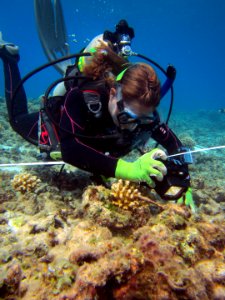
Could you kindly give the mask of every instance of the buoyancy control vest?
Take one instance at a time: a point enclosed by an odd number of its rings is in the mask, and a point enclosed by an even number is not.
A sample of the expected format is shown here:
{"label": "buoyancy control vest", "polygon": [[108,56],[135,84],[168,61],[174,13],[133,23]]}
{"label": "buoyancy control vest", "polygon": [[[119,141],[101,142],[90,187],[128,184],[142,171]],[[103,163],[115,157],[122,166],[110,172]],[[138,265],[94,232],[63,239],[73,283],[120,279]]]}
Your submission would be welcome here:
{"label": "buoyancy control vest", "polygon": [[[63,79],[66,91],[65,96],[52,96],[48,97],[49,93],[42,98],[42,101],[39,116],[39,125],[38,142],[40,151],[42,155],[48,158],[57,159],[61,159],[60,143],[59,132],[59,126],[62,110],[63,112],[64,104],[67,93],[73,89],[78,88],[82,92],[84,101],[88,112],[88,118],[87,122],[91,123],[93,119],[101,118],[103,107],[102,98],[108,96],[107,88],[103,80],[92,80],[89,78],[81,76],[82,75],[76,65],[68,66],[65,76],[65,82]],[[68,81],[67,78],[72,78]],[[54,86],[53,83],[51,90]]]}

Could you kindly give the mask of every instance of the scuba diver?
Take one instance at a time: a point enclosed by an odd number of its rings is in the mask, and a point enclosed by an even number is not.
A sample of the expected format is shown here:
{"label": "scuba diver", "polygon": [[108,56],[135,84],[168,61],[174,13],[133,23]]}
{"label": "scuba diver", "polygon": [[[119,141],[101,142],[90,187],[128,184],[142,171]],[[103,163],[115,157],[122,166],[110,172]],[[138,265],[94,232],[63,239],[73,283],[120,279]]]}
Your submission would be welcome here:
{"label": "scuba diver", "polygon": [[[176,71],[171,65],[167,68],[168,79],[160,88],[160,83],[155,71],[151,66],[145,63],[130,64],[127,59],[127,52],[121,53],[122,46],[131,46],[127,43],[119,43],[119,39],[116,40],[117,30],[113,36],[109,33],[106,34],[106,41],[98,41],[98,45],[93,48],[89,46],[89,50],[92,54],[90,59],[86,60],[81,57],[75,65],[68,66],[63,79],[51,85],[45,94],[40,112],[28,113],[26,93],[22,84],[15,94],[14,92],[21,80],[18,64],[20,58],[18,46],[0,39],[0,57],[3,61],[5,78],[5,95],[10,125],[15,131],[32,144],[39,146],[42,153],[53,159],[61,158],[67,163],[94,174],[146,183],[150,187],[154,188],[163,199],[182,199],[186,205],[194,206],[191,194],[190,181],[188,166],[185,155],[181,154],[175,159],[167,159],[167,155],[184,152],[185,150],[181,142],[169,127],[160,121],[156,108],[159,104],[161,99],[168,90],[168,82],[174,82]],[[167,153],[160,149],[156,148],[146,153],[142,152],[140,157],[133,161],[126,161],[123,157],[134,149],[141,149],[150,137],[166,149]],[[56,85],[60,82],[64,85],[63,90]],[[122,20],[126,28],[130,28],[127,23]],[[52,96],[49,94],[55,88]]]}

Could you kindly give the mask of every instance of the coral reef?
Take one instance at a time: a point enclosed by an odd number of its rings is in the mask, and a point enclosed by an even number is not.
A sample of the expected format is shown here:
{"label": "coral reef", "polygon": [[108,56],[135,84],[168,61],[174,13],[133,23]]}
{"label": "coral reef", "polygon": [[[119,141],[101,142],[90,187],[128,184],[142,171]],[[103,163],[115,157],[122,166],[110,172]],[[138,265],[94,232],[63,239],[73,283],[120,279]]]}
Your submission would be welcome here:
{"label": "coral reef", "polygon": [[149,204],[153,204],[161,208],[163,208],[160,204],[144,196],[141,192],[141,188],[140,184],[132,182],[125,180],[125,181],[120,179],[112,184],[111,189],[110,195],[112,199],[112,203],[117,206],[123,209],[128,210],[134,210],[139,207]]}
{"label": "coral reef", "polygon": [[[162,206],[158,203],[155,207],[155,202],[144,196],[140,196],[142,192],[135,192],[136,196],[137,194],[141,197],[140,204],[136,207],[131,206],[131,209],[125,209],[117,205],[113,204],[113,200],[114,201],[121,203],[121,199],[115,198],[115,186],[118,183],[114,183],[112,189],[106,189],[102,186],[89,186],[84,193],[83,196],[82,206],[83,216],[95,222],[100,225],[107,227],[114,232],[117,232],[127,230],[127,231],[133,228],[137,228],[145,224],[151,215],[151,211],[148,206],[153,204],[155,212],[162,210]],[[131,185],[129,184],[123,185],[123,182],[120,181],[119,186],[128,187]],[[125,189],[125,195],[126,193],[126,187]]]}
{"label": "coral reef", "polygon": [[151,210],[152,204],[142,206],[129,210],[113,205],[111,197],[112,190],[106,188],[102,186],[89,186],[84,193],[81,202],[72,210],[64,205],[60,208],[64,198],[49,201],[59,201],[58,205],[49,209],[49,205],[46,201],[46,192],[39,193],[39,206],[41,201],[45,204],[42,209],[30,218],[19,209],[2,214],[0,222],[3,241],[0,258],[2,264],[1,268],[0,293],[5,297],[18,297],[22,299],[59,299],[63,300],[88,299],[208,299],[218,299],[225,289],[224,273],[225,269],[224,257],[225,249],[225,225],[222,211],[218,209],[215,214],[210,215],[203,211],[193,215],[189,208],[172,203],[164,204],[163,209]]}
{"label": "coral reef", "polygon": [[123,180],[119,180],[118,182],[112,184],[111,190],[112,202],[115,205],[126,210],[131,210],[140,206],[142,204],[141,203],[138,198],[142,195],[141,194],[138,189],[137,185],[128,181],[123,182]]}
{"label": "coral reef", "polygon": [[[198,207],[197,213],[193,214],[189,208],[172,202],[162,202],[155,194],[139,185],[124,181],[114,182],[110,188],[93,185],[88,174],[67,166],[61,173],[59,167],[45,167],[34,169],[19,168],[1,169],[0,177],[0,298],[22,300],[83,300],[104,299],[127,300],[135,299],[156,300],[223,300],[225,293],[225,221],[224,217],[225,207],[225,186],[224,182],[225,166],[221,162],[224,158],[224,152],[199,153],[195,155],[196,165],[190,166],[194,198]],[[172,121],[172,126],[179,136],[184,132],[199,144],[210,145],[221,137],[221,130],[224,120],[216,118],[215,114],[202,113],[189,116],[182,114]],[[34,161],[37,153],[34,147],[27,144],[10,129],[5,115],[2,111],[1,120],[2,162]],[[213,131],[213,139],[206,134],[205,127]],[[193,123],[193,128],[186,126]]]}
{"label": "coral reef", "polygon": [[218,145],[225,145],[225,136],[222,132],[220,137],[218,137],[217,141]]}
{"label": "coral reef", "polygon": [[33,191],[41,181],[36,175],[32,175],[29,173],[19,173],[21,174],[16,174],[11,182],[12,186],[15,190],[16,191],[18,191],[22,193],[25,193],[29,191]]}
{"label": "coral reef", "polygon": [[189,147],[187,148],[193,149],[196,144],[195,140],[189,135],[185,134],[182,134],[179,136],[184,146]]}

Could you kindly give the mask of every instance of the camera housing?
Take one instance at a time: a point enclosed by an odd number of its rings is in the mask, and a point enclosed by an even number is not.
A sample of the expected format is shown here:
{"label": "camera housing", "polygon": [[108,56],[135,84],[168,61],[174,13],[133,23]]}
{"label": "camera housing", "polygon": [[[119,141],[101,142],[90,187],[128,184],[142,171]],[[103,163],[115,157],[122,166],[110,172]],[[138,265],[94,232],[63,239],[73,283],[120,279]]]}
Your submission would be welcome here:
{"label": "camera housing", "polygon": [[164,176],[163,181],[159,182],[153,176],[153,180],[154,180],[156,185],[154,189],[159,194],[162,199],[167,200],[176,200],[180,198],[187,190],[190,185],[190,176],[188,170],[188,166],[187,164],[177,163],[177,161],[168,159],[167,161],[163,161],[167,169],[167,175]]}

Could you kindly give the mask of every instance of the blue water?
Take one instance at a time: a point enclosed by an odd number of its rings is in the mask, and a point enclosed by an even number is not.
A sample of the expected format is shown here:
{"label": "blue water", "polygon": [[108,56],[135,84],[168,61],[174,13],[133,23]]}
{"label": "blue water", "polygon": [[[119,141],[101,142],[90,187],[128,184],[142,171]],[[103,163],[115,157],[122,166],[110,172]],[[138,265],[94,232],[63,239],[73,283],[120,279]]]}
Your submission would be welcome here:
{"label": "blue water", "polygon": [[[155,1],[149,0],[131,1],[123,0],[84,0],[80,1],[68,0],[62,0],[63,9],[71,48],[71,52],[77,52],[86,45],[87,40],[102,32],[106,29],[114,31],[115,24],[124,17],[135,30],[135,38],[132,45],[133,50],[154,59],[165,68],[169,63],[174,65],[177,70],[177,78],[175,82],[175,101],[174,108],[191,111],[197,109],[203,109],[216,110],[221,107],[225,107],[225,93],[224,89],[225,77],[225,41],[224,37],[225,27],[225,0],[159,0]],[[4,33],[4,38],[19,45],[21,56],[20,68],[23,75],[47,61],[40,44],[36,28],[33,5],[33,0],[1,0],[0,15],[0,30]],[[60,76],[52,67],[25,84],[28,97],[33,98],[41,95],[49,84]],[[2,64],[0,70],[0,97],[4,90],[3,85]],[[73,41],[72,33],[78,42]]]}

